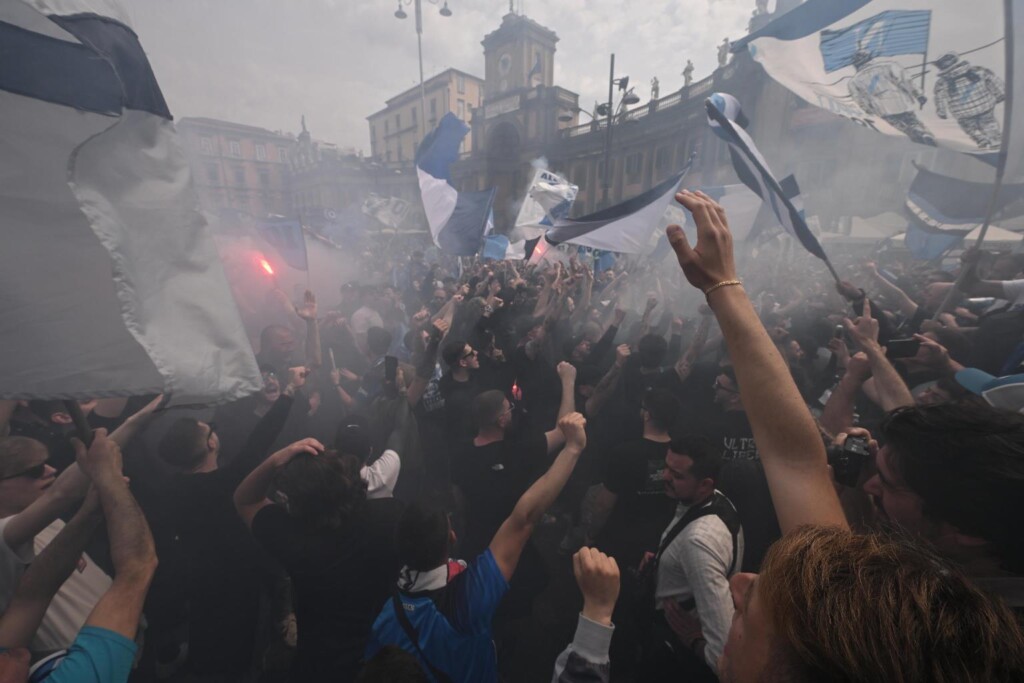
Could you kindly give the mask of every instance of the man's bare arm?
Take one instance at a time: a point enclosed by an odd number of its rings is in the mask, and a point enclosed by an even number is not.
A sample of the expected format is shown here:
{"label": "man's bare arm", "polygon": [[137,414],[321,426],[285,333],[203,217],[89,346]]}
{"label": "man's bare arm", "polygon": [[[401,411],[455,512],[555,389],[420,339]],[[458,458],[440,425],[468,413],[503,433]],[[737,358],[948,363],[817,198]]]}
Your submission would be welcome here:
{"label": "man's bare arm", "polygon": [[[723,285],[708,294],[709,304],[717,317],[733,363],[741,394],[764,467],[781,527],[784,533],[804,524],[848,526],[829,474],[824,445],[813,418],[803,401],[785,362],[765,329],[741,286]],[[691,248],[680,226],[669,226],[667,233],[685,276],[690,283],[705,292],[718,285],[736,280],[732,242],[723,208],[704,194],[683,191],[675,197],[694,216],[699,242]]]}

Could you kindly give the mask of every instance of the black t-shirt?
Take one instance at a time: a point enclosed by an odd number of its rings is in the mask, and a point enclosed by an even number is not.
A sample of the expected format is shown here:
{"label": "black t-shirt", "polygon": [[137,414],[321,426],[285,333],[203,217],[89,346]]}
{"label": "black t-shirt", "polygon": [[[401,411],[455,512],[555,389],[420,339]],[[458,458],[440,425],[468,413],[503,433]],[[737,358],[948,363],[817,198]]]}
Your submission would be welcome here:
{"label": "black t-shirt", "polygon": [[616,558],[620,566],[632,566],[638,563],[643,551],[655,549],[661,534],[673,518],[675,502],[666,495],[662,475],[669,443],[644,439],[625,443],[612,450],[603,482],[605,488],[619,497],[598,540],[598,545]]}
{"label": "black t-shirt", "polygon": [[467,536],[462,554],[474,557],[488,546],[496,531],[511,513],[518,500],[535,479],[546,470],[550,462],[545,435],[541,433],[532,433],[519,440],[502,440],[478,447],[467,441],[456,452],[453,464],[453,481],[462,491],[466,505]]}
{"label": "black t-shirt", "polygon": [[482,390],[479,386],[475,374],[471,374],[469,379],[465,382],[458,382],[451,373],[447,373],[439,380],[438,389],[445,402],[444,412],[446,436],[451,445],[474,436],[472,412],[473,403],[476,397]]}
{"label": "black t-shirt", "polygon": [[400,566],[394,542],[395,531],[402,507],[396,499],[367,500],[360,515],[344,529],[332,532],[311,529],[293,518],[281,507],[274,505],[265,507],[258,512],[252,522],[252,534],[286,569],[293,583],[297,623],[299,631],[295,667],[296,680],[311,682],[352,680],[358,671],[372,623],[394,589]]}
{"label": "black t-shirt", "polygon": [[744,411],[719,411],[718,419],[709,421],[705,429],[697,431],[710,439],[714,447],[721,448],[723,462],[716,485],[734,504],[740,517],[744,531],[745,546],[742,570],[756,572],[770,544],[781,537],[781,532],[763,468],[753,436],[749,421]]}

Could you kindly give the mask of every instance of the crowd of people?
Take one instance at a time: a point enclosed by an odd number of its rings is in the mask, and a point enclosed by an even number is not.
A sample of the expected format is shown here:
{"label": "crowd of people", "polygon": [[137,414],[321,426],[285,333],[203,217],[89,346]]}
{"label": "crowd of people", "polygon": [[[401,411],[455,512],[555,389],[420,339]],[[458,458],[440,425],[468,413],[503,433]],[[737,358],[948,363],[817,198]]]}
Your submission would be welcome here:
{"label": "crowd of people", "polygon": [[[431,682],[521,680],[540,610],[562,608],[577,627],[561,654],[539,664],[558,683],[602,681],[1024,681],[1024,545],[1017,537],[1024,512],[1024,257],[967,250],[953,273],[902,259],[846,259],[838,285],[810,258],[781,266],[771,255],[736,257],[724,210],[706,195],[682,191],[676,198],[697,225],[695,244],[674,225],[666,234],[676,262],[622,260],[606,270],[576,253],[533,266],[511,261],[428,261],[422,252],[373,254],[359,279],[295,303],[275,288],[245,322],[254,329],[263,390],[243,400],[209,409],[167,409],[163,397],[102,398],[70,408],[60,401],[0,401],[0,681],[292,681]],[[553,600],[551,587],[561,575],[574,577],[580,592]],[[73,423],[81,410],[93,431],[89,438]],[[540,529],[557,541],[542,548]]]}

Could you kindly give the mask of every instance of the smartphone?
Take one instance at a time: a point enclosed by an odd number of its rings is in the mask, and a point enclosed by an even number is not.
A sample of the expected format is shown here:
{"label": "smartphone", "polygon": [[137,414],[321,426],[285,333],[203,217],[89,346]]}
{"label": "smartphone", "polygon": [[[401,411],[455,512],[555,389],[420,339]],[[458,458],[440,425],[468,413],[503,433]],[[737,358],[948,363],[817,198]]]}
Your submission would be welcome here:
{"label": "smartphone", "polygon": [[920,340],[913,338],[905,339],[892,339],[886,345],[887,350],[886,353],[887,358],[894,359],[908,358],[916,355],[921,344]]}
{"label": "smartphone", "polygon": [[843,338],[845,331],[845,327],[841,324],[836,324],[834,331],[834,335],[833,335],[835,339],[839,339]]}
{"label": "smartphone", "polygon": [[385,356],[385,381],[393,384],[396,380],[397,375],[398,361],[397,357],[391,356]]}

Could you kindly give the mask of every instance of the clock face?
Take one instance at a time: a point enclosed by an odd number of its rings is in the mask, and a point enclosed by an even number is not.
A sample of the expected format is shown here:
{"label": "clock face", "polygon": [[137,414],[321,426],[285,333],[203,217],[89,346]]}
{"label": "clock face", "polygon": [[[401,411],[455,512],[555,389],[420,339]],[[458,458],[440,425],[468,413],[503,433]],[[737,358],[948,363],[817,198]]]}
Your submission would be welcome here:
{"label": "clock face", "polygon": [[508,53],[504,53],[499,59],[498,64],[498,68],[499,74],[503,76],[507,75],[510,70],[512,61],[511,57]]}

